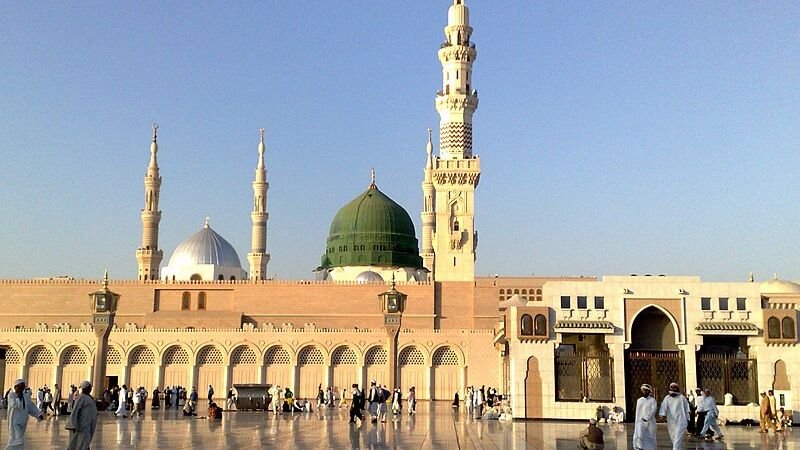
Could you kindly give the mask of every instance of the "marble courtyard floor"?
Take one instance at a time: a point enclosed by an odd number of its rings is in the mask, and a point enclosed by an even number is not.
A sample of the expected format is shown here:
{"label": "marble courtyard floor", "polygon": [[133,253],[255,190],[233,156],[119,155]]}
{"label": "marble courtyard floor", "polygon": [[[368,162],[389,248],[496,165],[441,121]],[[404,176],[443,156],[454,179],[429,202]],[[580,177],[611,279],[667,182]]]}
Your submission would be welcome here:
{"label": "marble courtyard floor", "polygon": [[[427,403],[421,402],[416,416],[403,415],[399,421],[375,425],[367,422],[357,427],[348,423],[349,417],[345,410],[329,409],[302,414],[285,414],[277,417],[261,412],[245,412],[225,414],[221,423],[195,418],[185,418],[176,411],[147,411],[143,419],[115,419],[111,413],[102,413],[91,449],[248,449],[271,448],[325,449],[330,448],[470,449],[577,449],[577,437],[586,423],[562,421],[525,421],[507,422],[472,420],[453,410],[448,403]],[[724,438],[723,442],[685,441],[684,449],[800,449],[800,429],[781,433],[760,434],[757,427],[723,427]],[[69,435],[64,428],[66,420],[62,417],[29,422],[26,435],[26,449],[64,449]],[[603,425],[607,449],[628,449],[633,430],[632,426]],[[5,410],[0,412],[0,446],[5,446],[8,436]],[[666,427],[660,424],[658,429],[659,449],[670,449]]]}

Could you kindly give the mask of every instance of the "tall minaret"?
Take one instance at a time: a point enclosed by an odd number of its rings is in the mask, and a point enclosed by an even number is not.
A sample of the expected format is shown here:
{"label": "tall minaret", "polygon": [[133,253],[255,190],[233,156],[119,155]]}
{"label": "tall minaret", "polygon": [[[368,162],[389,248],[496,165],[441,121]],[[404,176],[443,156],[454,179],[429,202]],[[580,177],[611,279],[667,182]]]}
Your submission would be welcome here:
{"label": "tall minaret", "polygon": [[145,189],[145,206],[141,213],[142,227],[142,242],[136,253],[136,257],[138,265],[138,277],[139,281],[159,280],[159,268],[164,254],[158,247],[158,236],[161,213],[158,207],[161,181],[157,160],[158,145],[157,140],[158,124],[153,124],[152,128],[153,132],[152,142],[150,147],[151,157],[144,181]]}
{"label": "tall minaret", "polygon": [[421,256],[423,260],[423,266],[431,273],[434,269],[434,249],[433,244],[435,228],[435,190],[433,180],[432,129],[428,128],[428,139],[426,147],[427,158],[424,173],[424,179],[422,183],[423,199],[423,207],[421,215],[422,229],[422,243]]}
{"label": "tall minaret", "polygon": [[264,128],[260,128],[260,142],[258,147],[259,157],[257,167],[255,171],[255,179],[252,184],[254,193],[254,201],[253,210],[251,213],[252,227],[251,236],[251,251],[247,256],[250,266],[249,276],[251,280],[264,280],[267,276],[267,265],[270,259],[270,255],[266,252],[267,226],[268,214],[266,209],[267,195],[269,184],[266,179],[266,171],[264,161],[265,146],[264,137]]}
{"label": "tall minaret", "polygon": [[437,93],[435,104],[440,116],[440,156],[432,160],[432,172],[435,194],[433,206],[435,212],[433,241],[434,259],[434,281],[473,281],[477,241],[477,233],[474,228],[474,194],[480,178],[480,160],[473,155],[472,140],[472,119],[478,105],[477,91],[472,88],[472,67],[477,55],[476,46],[470,42],[473,29],[469,26],[469,11],[463,0],[454,0],[448,11],[448,23],[444,30],[446,39],[438,53],[443,69],[443,90]]}

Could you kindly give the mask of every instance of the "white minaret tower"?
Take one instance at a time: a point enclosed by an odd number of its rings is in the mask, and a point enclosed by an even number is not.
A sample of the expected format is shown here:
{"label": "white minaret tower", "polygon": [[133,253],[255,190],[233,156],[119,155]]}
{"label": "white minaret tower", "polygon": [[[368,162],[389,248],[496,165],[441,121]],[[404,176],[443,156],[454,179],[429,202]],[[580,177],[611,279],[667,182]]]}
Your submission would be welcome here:
{"label": "white minaret tower", "polygon": [[158,124],[153,124],[152,128],[153,132],[152,142],[150,147],[151,157],[144,181],[145,189],[145,206],[141,213],[141,218],[143,227],[141,246],[137,249],[136,256],[138,267],[138,279],[142,281],[155,280],[159,279],[159,268],[164,254],[158,247],[158,237],[161,212],[158,207],[161,181],[157,160],[158,145],[157,140]]}
{"label": "white minaret tower", "polygon": [[270,259],[269,253],[266,253],[267,227],[268,214],[266,209],[267,195],[269,184],[266,179],[266,171],[264,161],[265,146],[264,139],[264,128],[260,128],[260,142],[258,147],[259,157],[257,167],[255,171],[255,179],[252,184],[254,193],[254,201],[253,210],[251,213],[252,227],[251,236],[251,250],[247,257],[250,264],[250,269],[249,276],[251,280],[264,280],[267,276],[267,265]]}
{"label": "white minaret tower", "polygon": [[[444,30],[446,39],[438,53],[443,70],[443,90],[437,93],[435,104],[440,116],[440,155],[429,162],[431,169],[426,168],[426,178],[431,171],[435,193],[432,206],[435,213],[433,227],[433,279],[437,281],[473,281],[477,241],[477,233],[474,228],[474,194],[480,178],[480,160],[473,155],[472,140],[472,119],[478,105],[477,91],[472,88],[472,67],[477,55],[475,45],[471,43],[472,28],[469,24],[469,11],[463,0],[454,0],[448,11],[448,23]],[[425,212],[423,212],[423,254],[425,250]]]}
{"label": "white minaret tower", "polygon": [[423,207],[421,215],[422,227],[422,243],[421,256],[423,260],[423,266],[431,273],[434,269],[434,243],[435,221],[435,190],[433,180],[432,129],[428,128],[428,139],[426,147],[427,158],[424,173],[424,179],[422,183],[423,199]]}

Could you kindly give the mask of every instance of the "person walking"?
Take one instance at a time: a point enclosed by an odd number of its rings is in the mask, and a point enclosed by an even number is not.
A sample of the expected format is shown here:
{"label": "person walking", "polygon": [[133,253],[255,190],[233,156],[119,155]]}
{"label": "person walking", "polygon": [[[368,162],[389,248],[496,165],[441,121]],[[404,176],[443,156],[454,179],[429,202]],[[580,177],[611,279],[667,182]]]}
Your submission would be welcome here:
{"label": "person walking", "polygon": [[411,415],[415,414],[416,410],[416,402],[417,404],[416,397],[415,386],[411,386],[409,389],[408,397],[407,398],[409,411],[409,415]]}
{"label": "person walking", "polygon": [[118,417],[122,416],[124,419],[125,417],[127,398],[127,387],[124,383],[122,387],[119,391],[118,402],[118,407],[114,415]]}
{"label": "person walking", "polygon": [[722,439],[723,435],[719,427],[718,422],[719,409],[718,409],[715,398],[712,395],[712,391],[707,388],[704,392],[707,403],[707,412],[705,422],[700,434],[701,436],[705,436],[707,440],[711,440],[711,435],[706,434],[710,431],[716,432],[716,439]]}
{"label": "person walking", "polygon": [[226,399],[225,410],[230,411],[231,411],[235,403],[235,398],[233,386],[228,390]]}
{"label": "person walking", "polygon": [[73,410],[68,419],[66,429],[70,431],[69,443],[67,450],[89,450],[95,431],[97,423],[97,411],[95,399],[90,395],[92,388],[90,381],[83,381],[79,386],[81,392],[74,404]]}
{"label": "person walking", "polygon": [[697,388],[697,392],[696,405],[697,403],[695,422],[695,437],[701,437],[700,432],[704,425],[707,412],[707,407],[703,390]]}
{"label": "person walking", "polygon": [[774,391],[769,389],[767,395],[770,401],[770,417],[773,424],[776,432],[780,432],[784,430],[781,425],[777,419],[777,412],[778,412],[776,399],[774,395]]}
{"label": "person walking", "polygon": [[59,416],[61,407],[61,400],[62,396],[61,389],[57,383],[54,386],[53,398],[52,399],[55,411],[55,416]]}
{"label": "person walking", "polygon": [[208,407],[210,407],[213,402],[213,397],[215,393],[215,392],[212,385],[209,385],[208,388],[207,396],[208,398]]}
{"label": "person walking", "polygon": [[271,399],[270,402],[270,408],[275,416],[276,415],[281,414],[281,410],[280,406],[282,395],[281,389],[279,385],[272,385],[268,391]]}
{"label": "person walking", "polygon": [[[350,416],[350,420],[349,423],[355,423],[355,419],[357,416],[362,423],[364,419],[362,412],[364,406],[364,397],[363,392],[359,389],[358,384],[352,384],[352,399],[350,408],[349,412]],[[344,390],[343,393],[344,396]]]}
{"label": "person walking", "polygon": [[768,397],[766,392],[761,392],[761,397],[759,405],[760,407],[760,433],[768,433],[769,427],[774,429],[774,424],[771,419],[772,414],[771,413],[770,399]]}
{"label": "person walking", "polygon": [[633,437],[633,447],[637,450],[655,450],[657,445],[656,436],[656,420],[655,416],[657,408],[656,400],[652,397],[652,387],[648,384],[643,384],[640,388],[642,395],[637,401],[635,412],[635,425]]}
{"label": "person walking", "polygon": [[669,435],[673,445],[673,450],[679,450],[683,448],[683,441],[687,430],[689,415],[689,407],[687,399],[680,392],[680,388],[678,384],[674,382],[670,384],[668,394],[662,401],[659,415],[666,418],[668,426]]}
{"label": "person walking", "polygon": [[376,381],[372,380],[369,395],[369,412],[371,416],[371,423],[377,423],[378,409],[378,401],[380,394]]}
{"label": "person walking", "polygon": [[8,394],[8,432],[9,438],[6,450],[24,450],[24,437],[28,422],[28,416],[35,417],[38,421],[42,421],[44,417],[42,412],[34,404],[30,396],[25,394],[26,382],[22,379],[18,379],[14,382],[13,391]]}

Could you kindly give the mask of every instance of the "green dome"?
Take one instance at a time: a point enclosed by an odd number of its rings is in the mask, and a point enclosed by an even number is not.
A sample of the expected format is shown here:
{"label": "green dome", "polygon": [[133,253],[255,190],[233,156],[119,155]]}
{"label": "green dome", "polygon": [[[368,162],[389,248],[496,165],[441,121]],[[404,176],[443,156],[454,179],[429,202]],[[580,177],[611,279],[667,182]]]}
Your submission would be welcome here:
{"label": "green dome", "polygon": [[399,205],[379,190],[373,183],[370,188],[340,209],[331,223],[326,252],[322,257],[321,268],[325,269],[350,266],[375,266],[420,268],[422,264],[418,249],[418,243],[413,222],[407,212]]}

